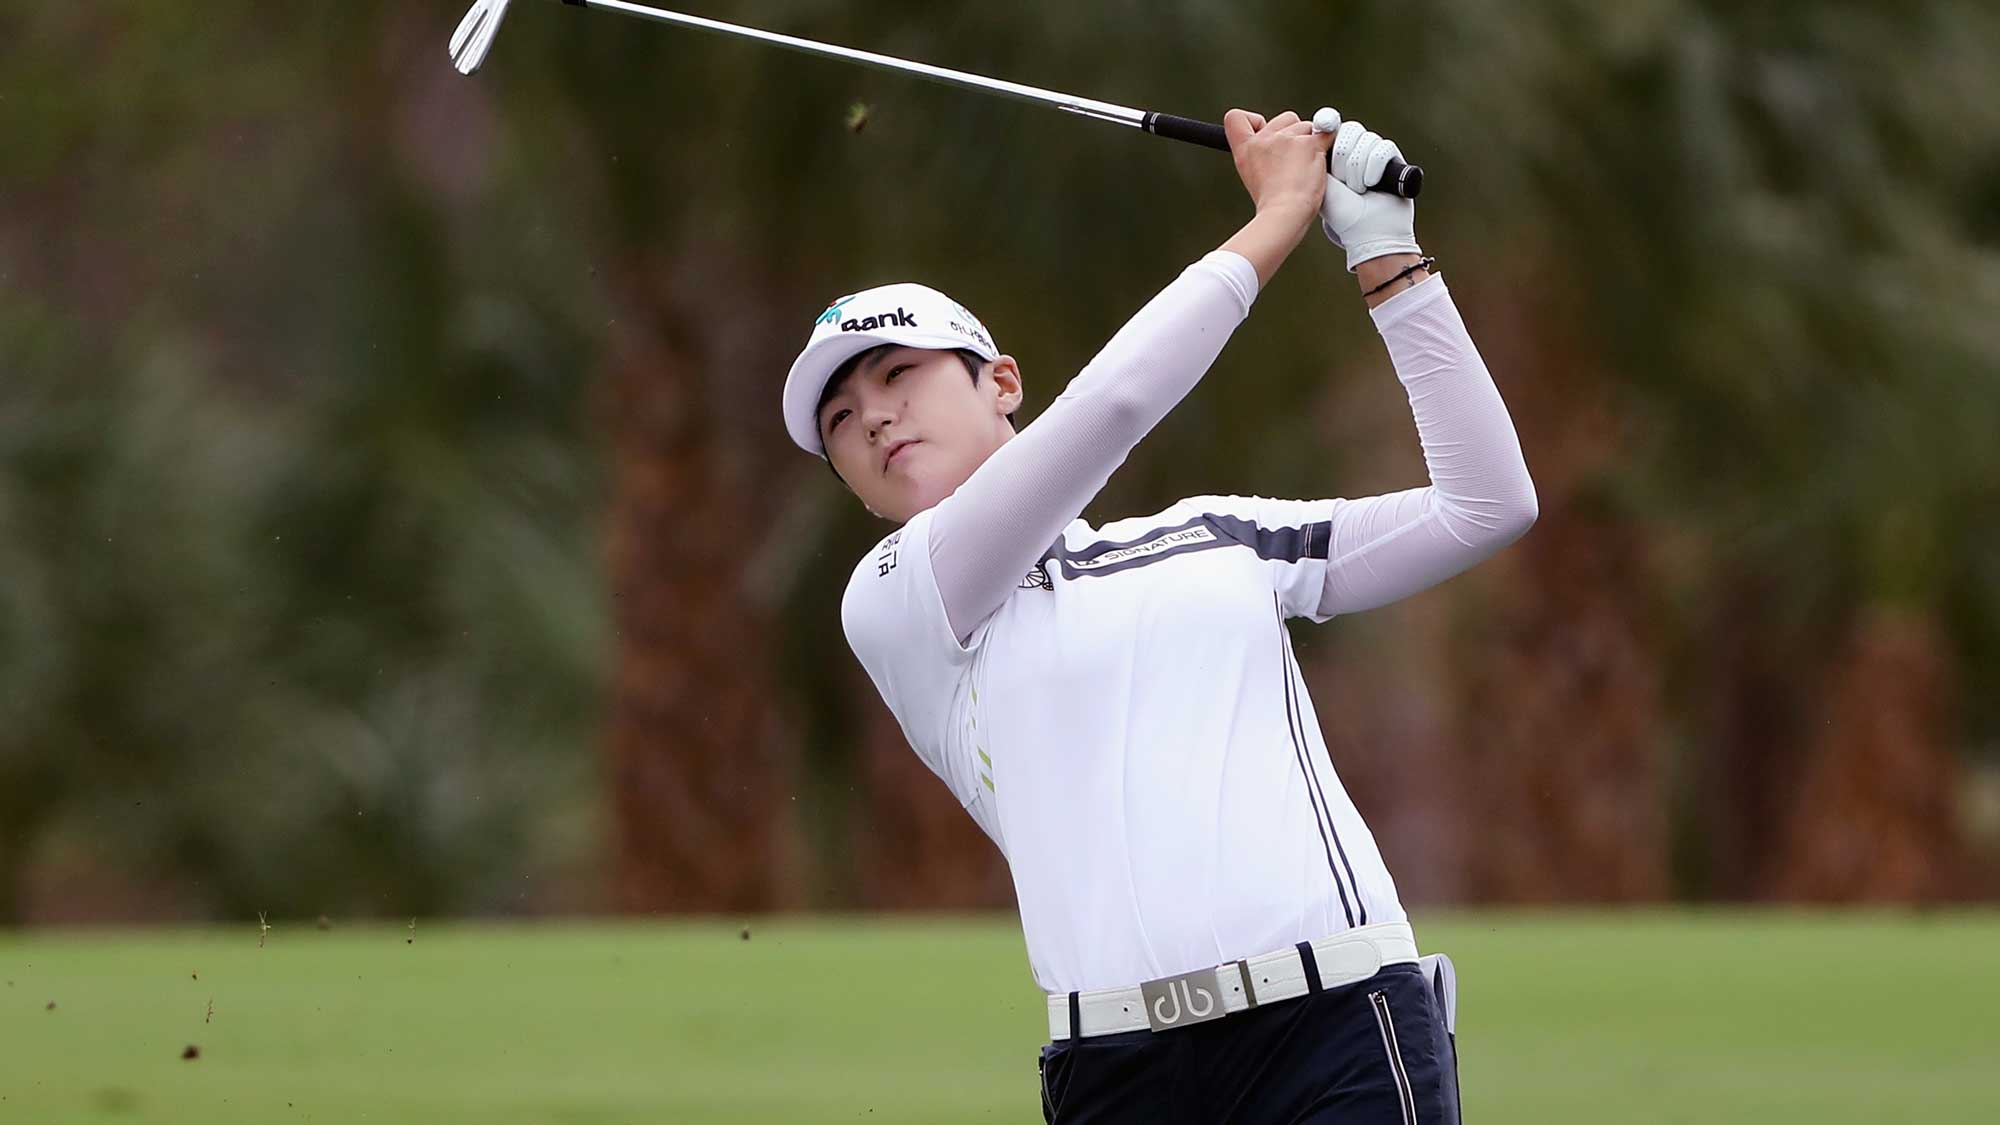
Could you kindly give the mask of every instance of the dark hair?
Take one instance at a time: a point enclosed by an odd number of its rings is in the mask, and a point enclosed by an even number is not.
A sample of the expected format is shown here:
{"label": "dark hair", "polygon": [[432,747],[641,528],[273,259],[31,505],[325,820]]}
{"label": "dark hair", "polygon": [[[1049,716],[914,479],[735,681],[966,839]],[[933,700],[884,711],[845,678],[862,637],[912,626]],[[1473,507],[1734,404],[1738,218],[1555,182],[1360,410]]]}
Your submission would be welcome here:
{"label": "dark hair", "polygon": [[[883,343],[865,350],[844,361],[831,375],[820,395],[813,412],[815,427],[818,428],[820,413],[828,402],[863,361],[881,352],[906,345]],[[978,383],[979,375],[988,361],[972,350],[960,348],[951,352],[964,365],[974,384]],[[827,453],[823,459],[832,467],[831,455]],[[1006,417],[1014,417],[1011,411]],[[837,469],[834,474],[839,477]]]}

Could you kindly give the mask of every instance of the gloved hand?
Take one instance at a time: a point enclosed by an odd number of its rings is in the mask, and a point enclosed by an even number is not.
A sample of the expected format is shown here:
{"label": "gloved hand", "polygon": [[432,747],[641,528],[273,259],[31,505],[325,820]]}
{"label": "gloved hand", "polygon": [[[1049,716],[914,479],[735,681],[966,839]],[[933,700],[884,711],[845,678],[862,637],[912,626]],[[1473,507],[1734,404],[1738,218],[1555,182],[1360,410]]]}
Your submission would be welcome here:
{"label": "gloved hand", "polygon": [[1401,155],[1397,145],[1354,121],[1342,122],[1336,109],[1322,108],[1314,117],[1315,132],[1335,132],[1329,177],[1320,211],[1322,229],[1332,242],[1346,250],[1348,271],[1353,272],[1362,261],[1394,253],[1422,253],[1414,237],[1414,203],[1391,192],[1365,190],[1379,180],[1390,159]]}

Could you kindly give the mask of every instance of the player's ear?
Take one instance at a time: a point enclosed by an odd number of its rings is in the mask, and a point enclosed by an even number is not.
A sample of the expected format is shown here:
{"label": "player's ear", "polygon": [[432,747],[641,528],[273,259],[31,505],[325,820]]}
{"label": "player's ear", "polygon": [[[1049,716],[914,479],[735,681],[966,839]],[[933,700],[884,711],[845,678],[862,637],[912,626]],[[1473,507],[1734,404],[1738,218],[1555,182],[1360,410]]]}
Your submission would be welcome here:
{"label": "player's ear", "polygon": [[996,402],[1002,415],[1012,415],[1024,400],[1024,382],[1017,362],[1011,355],[1003,355],[989,364],[988,373],[994,382],[997,394]]}

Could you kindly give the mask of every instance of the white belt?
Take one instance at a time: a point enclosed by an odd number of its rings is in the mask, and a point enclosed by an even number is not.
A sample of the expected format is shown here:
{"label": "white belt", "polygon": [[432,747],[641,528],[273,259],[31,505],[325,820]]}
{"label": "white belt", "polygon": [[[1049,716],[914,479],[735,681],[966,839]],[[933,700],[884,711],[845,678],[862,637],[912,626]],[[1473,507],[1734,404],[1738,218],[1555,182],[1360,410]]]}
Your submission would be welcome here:
{"label": "white belt", "polygon": [[1146,1029],[1160,1031],[1219,1018],[1228,1014],[1303,996],[1315,990],[1311,979],[1316,973],[1319,991],[1372,978],[1384,965],[1417,962],[1418,952],[1411,927],[1405,921],[1364,925],[1299,945],[1311,949],[1311,964],[1298,946],[1130,987],[1048,995],[1048,1014],[1051,1040],[1071,1039],[1071,1003],[1077,1009],[1083,1038]]}

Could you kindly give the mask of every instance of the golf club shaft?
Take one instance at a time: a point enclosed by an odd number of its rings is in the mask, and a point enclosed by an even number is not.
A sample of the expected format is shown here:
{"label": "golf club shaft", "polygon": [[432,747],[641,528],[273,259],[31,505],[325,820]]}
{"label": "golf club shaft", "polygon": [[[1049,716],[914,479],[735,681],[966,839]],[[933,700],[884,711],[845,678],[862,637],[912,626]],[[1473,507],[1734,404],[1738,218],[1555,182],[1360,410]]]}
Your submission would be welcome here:
{"label": "golf club shaft", "polygon": [[[622,0],[562,0],[567,5],[612,11],[658,22],[754,39],[774,46],[916,76],[945,84],[976,89],[1020,100],[1053,107],[1069,113],[1132,127],[1167,138],[1229,152],[1225,131],[1219,124],[1127,107],[936,66],[659,9]],[[1372,190],[1384,190],[1413,199],[1422,188],[1423,169],[1393,158]]]}

